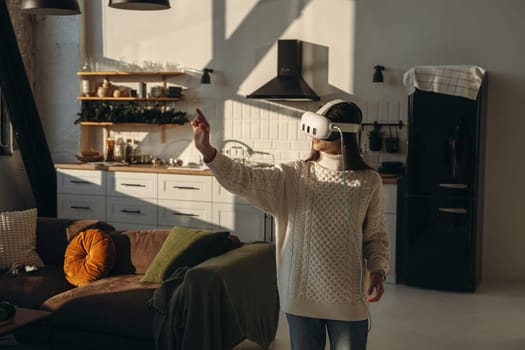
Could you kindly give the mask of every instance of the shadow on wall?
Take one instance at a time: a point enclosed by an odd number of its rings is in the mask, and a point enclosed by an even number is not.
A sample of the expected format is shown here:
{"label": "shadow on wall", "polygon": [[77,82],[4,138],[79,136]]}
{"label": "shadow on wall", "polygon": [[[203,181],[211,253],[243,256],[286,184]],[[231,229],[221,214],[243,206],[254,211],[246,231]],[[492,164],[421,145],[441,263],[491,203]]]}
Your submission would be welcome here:
{"label": "shadow on wall", "polygon": [[[224,116],[221,111],[225,110],[230,99],[239,105],[260,106],[268,101],[248,100],[238,93],[238,88],[254,70],[261,59],[265,56],[296,20],[300,18],[303,11],[312,1],[308,0],[273,1],[258,1],[231,33],[227,32],[227,0],[217,0],[212,3],[212,59],[203,66],[217,68],[212,77],[213,90],[202,86],[198,90],[185,92],[187,100],[192,102],[195,95],[204,112],[212,118],[216,116],[214,130],[225,130]],[[354,100],[351,95],[329,84],[329,47],[303,41],[303,71],[304,77],[317,94],[322,96],[322,101],[304,102],[276,101],[270,103],[267,108],[277,112],[280,117],[297,120],[301,117],[300,111],[317,109],[327,100],[338,98]],[[103,53],[103,46],[101,28],[90,32],[96,35],[92,42],[88,42],[88,52]],[[214,133],[212,142],[219,147],[232,138],[222,133]],[[240,50],[247,59],[238,59],[237,54]],[[191,114],[193,106],[188,105],[184,110]],[[266,80],[275,77],[274,72]],[[208,101],[213,102],[208,106],[204,106]],[[250,59],[250,53],[254,53],[254,58]],[[243,113],[242,109],[233,113]],[[257,33],[256,41],[253,33]],[[277,61],[275,61],[275,71],[277,67]],[[183,143],[178,145],[184,147]]]}
{"label": "shadow on wall", "polygon": [[0,157],[0,183],[8,185],[10,193],[17,194],[13,196],[5,195],[0,196],[0,211],[15,210],[20,210],[34,207],[36,206],[26,173],[23,165],[21,156],[19,151],[15,151],[12,156]]}
{"label": "shadow on wall", "polygon": [[[195,104],[202,105],[209,101],[213,101],[213,110],[208,115],[213,119],[215,112],[224,110],[228,99],[244,105],[260,105],[268,103],[268,108],[277,108],[280,116],[296,119],[300,118],[299,112],[318,109],[323,102],[334,98],[353,99],[351,95],[329,84],[328,77],[329,48],[315,43],[303,42],[303,73],[306,80],[322,98],[323,101],[301,102],[248,100],[236,90],[254,70],[256,66],[290,27],[296,21],[300,18],[304,9],[311,4],[312,0],[270,1],[259,1],[243,18],[233,32],[229,33],[227,27],[227,12],[228,2],[224,0],[212,1],[212,59],[203,66],[208,67],[219,68],[214,71],[212,78],[213,90],[201,85],[198,90],[184,92],[189,102],[196,98]],[[85,31],[91,34],[84,37],[87,52],[96,56],[103,56],[104,48],[102,30],[87,22]],[[102,5],[89,5],[92,18],[102,18]],[[223,116],[218,112],[216,130],[224,130]],[[119,65],[118,60],[103,57],[100,62]],[[214,141],[219,147],[224,141],[224,135],[216,135]],[[237,59],[241,50],[244,57],[250,57],[249,53],[254,52],[254,59]],[[195,107],[187,105],[186,112],[191,114]],[[266,78],[273,79],[275,73]],[[257,40],[254,40],[254,33],[257,33]],[[274,69],[278,69],[276,60]],[[178,81],[170,81],[177,85]]]}
{"label": "shadow on wall", "polygon": [[[204,66],[213,67],[223,67],[224,71],[223,77],[228,77],[227,81],[216,80],[216,83],[227,89],[227,97],[243,103],[252,103],[244,97],[238,94],[236,90],[255,68],[262,59],[271,49],[293,22],[299,18],[306,6],[310,4],[310,0],[275,1],[271,2],[259,1],[243,19],[234,32],[227,36],[225,27],[226,19],[226,1],[213,1],[213,58]],[[350,98],[348,94],[328,84],[328,48],[314,43],[303,42],[303,72],[305,79],[319,95],[330,98],[334,96]],[[287,116],[297,117],[296,111],[316,109],[323,103],[319,101],[295,103],[288,101],[278,101],[272,102],[264,101],[286,107],[279,112]],[[241,60],[232,68],[232,55],[240,49],[246,52],[254,52],[254,60]],[[253,40],[253,33],[257,33],[257,41]],[[272,74],[267,80],[273,78],[276,74]],[[275,68],[277,71],[277,61],[275,61]]]}

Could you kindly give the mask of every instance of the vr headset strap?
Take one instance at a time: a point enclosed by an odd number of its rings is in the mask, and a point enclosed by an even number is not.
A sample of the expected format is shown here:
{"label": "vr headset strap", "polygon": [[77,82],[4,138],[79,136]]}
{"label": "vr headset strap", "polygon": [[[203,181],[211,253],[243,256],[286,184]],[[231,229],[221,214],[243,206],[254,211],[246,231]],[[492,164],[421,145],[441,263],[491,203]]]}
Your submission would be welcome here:
{"label": "vr headset strap", "polygon": [[329,102],[328,102],[315,112],[317,114],[323,115],[324,116],[327,111],[333,106],[340,103],[344,103],[348,102],[342,99],[336,99]]}
{"label": "vr headset strap", "polygon": [[330,130],[334,131],[338,131],[334,127],[339,127],[343,133],[347,132],[348,133],[359,133],[360,129],[360,124],[342,123],[330,123]]}

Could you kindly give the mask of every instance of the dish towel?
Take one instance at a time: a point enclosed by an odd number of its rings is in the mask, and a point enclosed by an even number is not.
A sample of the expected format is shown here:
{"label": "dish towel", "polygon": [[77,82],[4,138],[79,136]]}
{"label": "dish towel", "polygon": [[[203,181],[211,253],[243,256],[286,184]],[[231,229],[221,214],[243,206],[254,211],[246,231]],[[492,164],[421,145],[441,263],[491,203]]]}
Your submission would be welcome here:
{"label": "dish towel", "polygon": [[473,65],[450,65],[448,66],[415,66],[403,74],[403,83],[409,95],[415,92],[416,88],[421,90],[434,92],[465,97],[475,101],[485,73],[483,68]]}

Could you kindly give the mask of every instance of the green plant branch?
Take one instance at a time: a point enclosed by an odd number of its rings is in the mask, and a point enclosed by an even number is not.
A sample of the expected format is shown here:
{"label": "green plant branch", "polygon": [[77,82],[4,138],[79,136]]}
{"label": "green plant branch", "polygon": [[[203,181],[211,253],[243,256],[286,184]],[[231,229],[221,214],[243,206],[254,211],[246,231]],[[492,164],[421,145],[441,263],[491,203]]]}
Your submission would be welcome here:
{"label": "green plant branch", "polygon": [[186,124],[189,120],[185,117],[186,112],[171,110],[163,110],[163,106],[158,105],[154,106],[146,106],[135,103],[115,104],[96,101],[86,102],[80,113],[78,113],[79,118],[73,123],[76,124],[83,122],[102,122],[125,123],[139,123],[162,124]]}

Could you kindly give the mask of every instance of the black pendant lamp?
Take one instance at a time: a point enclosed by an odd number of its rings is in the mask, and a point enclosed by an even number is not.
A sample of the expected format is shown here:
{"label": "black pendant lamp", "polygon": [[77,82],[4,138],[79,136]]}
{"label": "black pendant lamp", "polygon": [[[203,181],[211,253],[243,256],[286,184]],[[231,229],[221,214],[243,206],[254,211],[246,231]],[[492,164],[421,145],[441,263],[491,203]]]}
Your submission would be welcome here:
{"label": "black pendant lamp", "polygon": [[27,14],[48,15],[56,16],[77,15],[81,13],[78,2],[75,0],[22,0],[21,7],[22,12]]}
{"label": "black pendant lamp", "polygon": [[170,5],[169,0],[109,0],[109,7],[118,9],[135,10],[160,10],[169,9]]}

